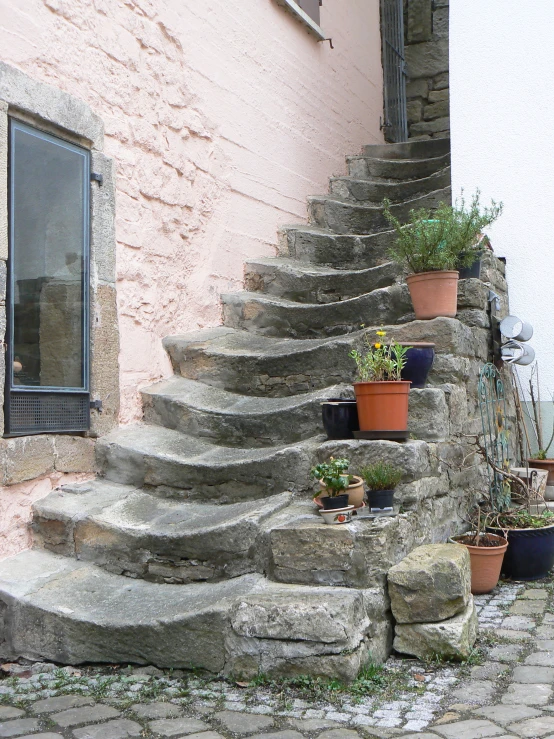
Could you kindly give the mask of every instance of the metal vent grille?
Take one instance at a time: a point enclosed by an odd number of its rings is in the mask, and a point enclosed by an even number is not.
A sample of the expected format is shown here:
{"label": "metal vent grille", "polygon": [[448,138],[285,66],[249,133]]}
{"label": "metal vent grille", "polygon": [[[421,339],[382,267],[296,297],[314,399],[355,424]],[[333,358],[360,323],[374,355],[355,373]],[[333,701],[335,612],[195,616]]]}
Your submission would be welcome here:
{"label": "metal vent grille", "polygon": [[9,403],[8,433],[13,434],[28,434],[54,432],[72,432],[88,430],[90,425],[90,405],[89,394],[23,393],[18,393],[11,391]]}

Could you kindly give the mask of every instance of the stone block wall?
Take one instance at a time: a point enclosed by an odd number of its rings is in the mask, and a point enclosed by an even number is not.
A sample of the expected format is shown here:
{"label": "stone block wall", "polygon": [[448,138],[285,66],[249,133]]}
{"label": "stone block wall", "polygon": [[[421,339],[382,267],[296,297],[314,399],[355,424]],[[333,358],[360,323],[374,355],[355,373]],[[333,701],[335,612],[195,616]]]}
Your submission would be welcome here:
{"label": "stone block wall", "polygon": [[409,139],[423,139],[448,137],[450,133],[449,100],[449,0],[405,0],[405,49],[407,69],[407,105],[409,132]]}

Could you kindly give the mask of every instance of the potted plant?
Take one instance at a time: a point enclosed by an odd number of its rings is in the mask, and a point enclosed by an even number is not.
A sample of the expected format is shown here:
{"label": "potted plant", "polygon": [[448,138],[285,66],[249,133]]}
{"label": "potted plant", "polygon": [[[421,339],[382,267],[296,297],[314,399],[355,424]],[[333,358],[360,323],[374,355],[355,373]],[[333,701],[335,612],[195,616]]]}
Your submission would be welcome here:
{"label": "potted plant", "polygon": [[[554,486],[554,459],[548,458],[547,454],[554,440],[554,423],[550,437],[546,443],[544,443],[543,422],[541,410],[541,404],[538,363],[534,364],[529,379],[529,394],[532,413],[527,415],[529,425],[534,433],[537,446],[538,446],[538,452],[528,458],[527,462],[531,468],[543,469],[548,472],[547,486]],[[554,402],[554,395],[551,400]]]}
{"label": "potted plant", "polygon": [[314,501],[326,510],[345,508],[350,505],[358,508],[363,505],[364,492],[362,479],[357,476],[348,474],[349,460],[344,458],[338,459],[331,457],[328,462],[321,463],[313,467],[309,475],[320,483],[320,491],[314,497]]}
{"label": "potted plant", "polygon": [[335,440],[355,438],[353,432],[359,430],[357,407],[355,399],[331,398],[321,403],[322,413],[322,421],[328,439]]}
{"label": "potted plant", "polygon": [[429,209],[410,210],[409,223],[403,224],[391,213],[389,200],[384,200],[384,215],[397,232],[397,238],[390,250],[391,259],[403,264],[409,273],[406,279],[417,319],[431,319],[440,316],[455,317],[457,312],[457,300],[458,268],[472,265],[480,248],[478,239],[483,229],[499,218],[503,206],[492,201],[490,208],[481,208],[478,190],[467,207],[462,194],[453,207],[443,202],[434,212]]}
{"label": "potted plant", "polygon": [[471,591],[473,595],[490,593],[498,583],[504,558],[508,545],[507,539],[503,536],[486,531],[487,523],[487,515],[483,516],[481,507],[477,506],[475,510],[475,525],[473,530],[451,538],[452,542],[466,546],[469,552],[471,567]]}
{"label": "potted plant", "polygon": [[481,275],[482,257],[486,250],[492,251],[492,247],[489,239],[485,234],[480,234],[472,250],[473,254],[473,262],[468,265],[470,266],[463,266],[464,259],[460,260],[458,265],[459,279],[468,279],[475,278],[479,279]]}
{"label": "potted plant", "polygon": [[370,509],[392,509],[395,489],[403,475],[403,471],[384,461],[379,461],[361,468],[360,473],[368,489],[368,501]]}
{"label": "potted plant", "polygon": [[405,356],[405,365],[401,373],[402,380],[411,381],[411,389],[416,388],[420,389],[425,387],[429,373],[434,362],[435,352],[435,344],[430,342],[413,342],[409,344],[400,343],[401,346],[406,346],[408,349]]}
{"label": "potted plant", "polygon": [[354,348],[349,355],[354,359],[358,372],[357,379],[354,383],[360,430],[362,438],[383,439],[391,439],[406,438],[408,421],[408,403],[410,382],[402,380],[401,374],[406,362],[406,355],[409,348],[394,341],[385,344],[386,332],[380,329],[377,333],[377,341],[371,341],[368,334],[364,334],[364,348],[361,352]]}

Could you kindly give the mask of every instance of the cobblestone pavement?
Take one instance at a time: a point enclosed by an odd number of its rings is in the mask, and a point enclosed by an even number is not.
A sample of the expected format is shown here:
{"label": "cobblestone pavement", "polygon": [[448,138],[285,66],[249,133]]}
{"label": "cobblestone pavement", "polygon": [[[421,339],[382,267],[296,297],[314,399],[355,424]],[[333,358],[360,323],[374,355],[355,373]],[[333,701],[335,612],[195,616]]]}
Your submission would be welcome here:
{"label": "cobblestone pavement", "polygon": [[208,680],[194,674],[133,667],[63,668],[43,663],[3,665],[4,678],[0,680],[0,737],[47,739],[126,739],[130,737],[208,739],[239,738],[260,739],[379,739],[394,737],[410,739],[554,738],[554,594],[551,580],[528,584],[502,584],[490,595],[477,597],[481,632],[478,648],[465,665],[426,664],[415,660],[391,658],[383,669],[370,669],[351,687],[304,678],[292,681],[272,682],[261,678],[254,683]]}

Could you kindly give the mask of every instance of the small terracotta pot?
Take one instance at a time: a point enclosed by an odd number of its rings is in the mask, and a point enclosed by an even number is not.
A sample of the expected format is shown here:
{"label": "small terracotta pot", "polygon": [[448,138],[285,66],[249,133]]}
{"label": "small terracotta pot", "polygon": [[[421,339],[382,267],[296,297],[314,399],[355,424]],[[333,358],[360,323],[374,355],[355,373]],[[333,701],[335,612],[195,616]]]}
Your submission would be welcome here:
{"label": "small terracotta pot", "polygon": [[383,382],[362,382],[354,383],[354,388],[358,410],[359,425],[361,431],[407,431],[408,419],[408,404],[411,381],[385,381]]}
{"label": "small terracotta pot", "polygon": [[455,317],[457,313],[457,293],[459,273],[455,271],[439,271],[411,274],[406,279],[417,320],[432,319],[440,316]]}
{"label": "small terracotta pot", "polygon": [[551,486],[554,485],[554,459],[533,459],[529,458],[527,461],[530,468],[535,468],[548,471],[547,486]]}
{"label": "small terracotta pot", "polygon": [[466,546],[469,552],[471,567],[471,592],[475,595],[488,593],[492,591],[498,582],[505,553],[508,546],[508,541],[504,538],[498,535],[488,534],[496,540],[497,540],[499,545],[495,547],[488,547],[472,546],[458,541],[458,537],[453,537],[452,542]]}
{"label": "small terracotta pot", "polygon": [[[352,505],[356,508],[362,507],[364,500],[364,484],[361,477],[352,475],[353,479],[345,492],[348,494],[348,505]],[[319,506],[319,501],[324,497],[323,493],[327,490],[320,480],[320,487],[322,491],[322,495],[315,499],[317,505]]]}

